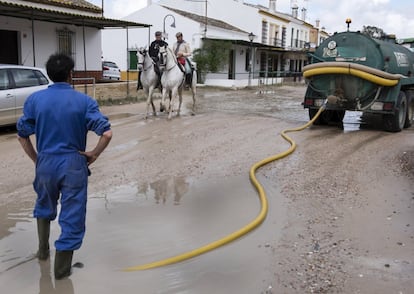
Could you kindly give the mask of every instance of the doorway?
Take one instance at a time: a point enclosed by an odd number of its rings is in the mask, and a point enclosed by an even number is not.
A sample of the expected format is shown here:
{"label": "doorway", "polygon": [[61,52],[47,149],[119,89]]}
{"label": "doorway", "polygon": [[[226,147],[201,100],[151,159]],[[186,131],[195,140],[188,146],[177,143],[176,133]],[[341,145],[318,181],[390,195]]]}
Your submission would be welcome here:
{"label": "doorway", "polygon": [[0,40],[2,40],[2,46],[0,46],[0,63],[11,64],[19,64],[19,60],[18,39],[18,31],[0,30]]}
{"label": "doorway", "polygon": [[230,50],[229,55],[228,73],[228,79],[233,80],[235,79],[234,64],[234,49]]}

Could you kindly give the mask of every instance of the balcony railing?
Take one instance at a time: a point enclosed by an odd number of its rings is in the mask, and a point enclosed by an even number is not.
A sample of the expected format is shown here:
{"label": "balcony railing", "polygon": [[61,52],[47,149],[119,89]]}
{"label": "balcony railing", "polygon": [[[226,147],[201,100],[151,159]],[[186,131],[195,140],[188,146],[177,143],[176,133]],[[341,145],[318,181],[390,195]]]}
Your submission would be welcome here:
{"label": "balcony railing", "polygon": [[270,45],[277,47],[282,48],[282,40],[280,39],[275,38],[271,38],[270,43]]}

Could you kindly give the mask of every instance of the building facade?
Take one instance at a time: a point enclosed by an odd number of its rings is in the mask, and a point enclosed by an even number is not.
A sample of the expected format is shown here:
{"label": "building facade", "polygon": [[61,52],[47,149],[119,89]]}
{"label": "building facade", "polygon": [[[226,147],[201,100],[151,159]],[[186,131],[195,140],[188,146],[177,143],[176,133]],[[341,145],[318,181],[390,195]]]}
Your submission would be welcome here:
{"label": "building facade", "polygon": [[[148,1],[147,7],[132,13],[124,20],[148,23],[152,25],[148,32],[136,30],[128,32],[132,41],[127,52],[122,52],[116,45],[115,39],[123,40],[126,36],[115,30],[106,30],[103,34],[103,45],[104,57],[116,61],[123,70],[134,70],[134,65],[130,63],[137,48],[149,46],[156,30],[164,32],[166,40],[171,46],[175,41],[175,33],[180,31],[193,50],[201,48],[204,40],[226,40],[232,43],[232,47],[220,71],[206,73],[203,82],[208,85],[236,87],[266,83],[279,83],[285,79],[293,79],[300,78],[302,68],[307,62],[307,51],[317,46],[328,34],[317,27],[306,22],[306,9],[302,8],[299,16],[299,7],[294,6],[289,14],[278,12],[276,0],[270,0],[267,7],[245,3],[241,0],[219,0],[197,1],[175,0],[162,0],[155,3]],[[251,41],[248,36],[253,36]]]}
{"label": "building facade", "polygon": [[71,56],[75,62],[75,77],[88,79],[89,83],[93,79],[98,80],[102,78],[102,65],[101,61],[102,51],[102,41],[101,30],[107,27],[146,27],[147,25],[119,20],[103,18],[101,8],[87,2],[78,0],[35,0],[29,1],[9,0],[0,2],[0,38],[2,45],[0,49],[0,63],[16,64],[40,67],[44,67],[47,60],[50,55],[57,52],[65,53]]}

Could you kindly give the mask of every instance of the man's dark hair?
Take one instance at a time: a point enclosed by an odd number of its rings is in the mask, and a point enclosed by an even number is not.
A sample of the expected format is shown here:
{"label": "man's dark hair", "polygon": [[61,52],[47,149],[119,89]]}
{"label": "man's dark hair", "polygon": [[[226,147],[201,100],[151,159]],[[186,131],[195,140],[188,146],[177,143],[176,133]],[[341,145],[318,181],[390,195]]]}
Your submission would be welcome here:
{"label": "man's dark hair", "polygon": [[69,56],[65,54],[61,53],[57,53],[50,56],[46,64],[46,70],[48,75],[53,82],[64,82],[68,81],[68,78],[70,74],[74,67],[74,63],[73,59]]}

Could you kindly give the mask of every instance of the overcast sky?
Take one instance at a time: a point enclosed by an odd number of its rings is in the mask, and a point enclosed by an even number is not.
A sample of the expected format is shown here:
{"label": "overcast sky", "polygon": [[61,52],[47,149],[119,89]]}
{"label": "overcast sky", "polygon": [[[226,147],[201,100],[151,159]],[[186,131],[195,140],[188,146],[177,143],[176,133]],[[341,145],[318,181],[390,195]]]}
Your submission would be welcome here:
{"label": "overcast sky", "polygon": [[[299,15],[301,15],[301,9],[306,6],[307,12],[307,17],[306,21],[314,25],[316,20],[320,19],[320,26],[325,28],[328,33],[346,30],[346,26],[345,22],[346,18],[352,18],[351,30],[362,30],[363,26],[375,26],[383,29],[386,34],[395,34],[398,39],[403,38],[414,38],[414,0],[346,0],[342,1],[332,0],[277,0],[276,5],[277,12],[291,13],[291,2],[296,2],[299,8]],[[147,4],[147,0],[93,0],[87,1],[101,7],[103,1],[104,1],[104,13],[105,17],[121,19],[135,11],[144,8]],[[269,0],[245,0],[245,2],[259,4],[268,7]],[[235,1],[233,0],[222,0],[225,1]],[[159,1],[153,0],[154,3]]]}

